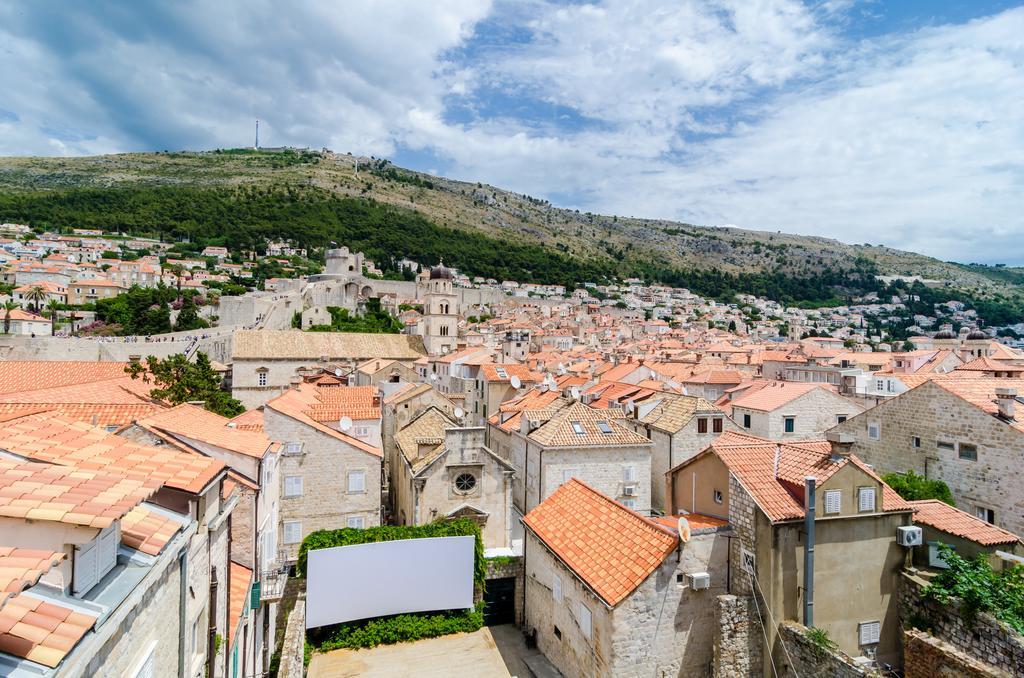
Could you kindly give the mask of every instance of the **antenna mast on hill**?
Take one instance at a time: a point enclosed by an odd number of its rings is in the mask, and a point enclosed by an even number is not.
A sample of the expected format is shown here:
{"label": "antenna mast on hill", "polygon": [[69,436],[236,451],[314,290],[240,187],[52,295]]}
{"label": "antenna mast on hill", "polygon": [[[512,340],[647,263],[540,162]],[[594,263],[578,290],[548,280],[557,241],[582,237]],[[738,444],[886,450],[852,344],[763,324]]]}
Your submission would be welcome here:
{"label": "antenna mast on hill", "polygon": [[257,118],[255,126],[255,141],[254,150],[259,150],[259,121]]}

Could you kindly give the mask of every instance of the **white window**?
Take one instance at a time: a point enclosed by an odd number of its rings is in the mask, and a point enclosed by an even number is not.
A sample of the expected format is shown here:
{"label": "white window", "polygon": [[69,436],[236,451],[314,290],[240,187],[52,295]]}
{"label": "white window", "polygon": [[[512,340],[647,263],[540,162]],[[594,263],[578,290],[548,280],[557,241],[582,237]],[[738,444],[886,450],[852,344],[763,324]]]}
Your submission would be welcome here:
{"label": "white window", "polygon": [[134,678],[155,678],[155,643],[150,646],[150,648],[139,664],[133,675]]}
{"label": "white window", "polygon": [[283,524],[284,544],[296,544],[301,542],[302,538],[302,529],[300,521],[285,521]]}
{"label": "white window", "polygon": [[348,491],[350,493],[361,493],[365,492],[365,471],[352,471],[348,473],[347,483]]}
{"label": "white window", "polygon": [[267,372],[262,371],[258,373],[258,386],[267,386]]}
{"label": "white window", "polygon": [[563,469],[563,476],[562,481],[563,483],[568,482],[572,478],[578,476],[579,470],[575,468]]}
{"label": "white window", "polygon": [[303,442],[287,442],[284,451],[286,455],[296,455],[301,454],[303,446]]}
{"label": "white window", "polygon": [[859,512],[875,512],[875,487],[862,487],[858,489],[858,508]]}
{"label": "white window", "polygon": [[636,483],[636,471],[635,467],[631,466],[623,467],[622,473],[623,481],[625,483]]}
{"label": "white window", "polygon": [[347,527],[352,528],[363,529],[365,525],[364,516],[351,516],[347,518]]}
{"label": "white window", "polygon": [[552,592],[553,598],[555,602],[562,602],[562,583],[560,578],[557,574],[553,576],[552,587]]}
{"label": "white window", "polygon": [[602,420],[597,422],[597,425],[602,434],[610,434],[613,432],[612,429],[607,421]]}
{"label": "white window", "polygon": [[874,645],[879,643],[880,635],[880,621],[870,621],[868,622],[862,622],[858,625],[859,645],[862,646]]}
{"label": "white window", "polygon": [[356,437],[366,437],[369,432],[369,428],[366,426],[357,426],[353,428],[353,435]]}
{"label": "white window", "polygon": [[984,507],[980,506],[976,506],[976,516],[980,519],[989,523],[995,523],[994,510]]}
{"label": "white window", "polygon": [[626,497],[621,500],[622,505],[629,509],[636,510],[636,499],[631,497]]}
{"label": "white window", "polygon": [[583,427],[579,421],[572,421],[571,424],[573,431],[578,435],[582,435],[586,432]]}
{"label": "white window", "polygon": [[868,422],[868,435],[869,439],[874,440],[880,440],[880,435],[881,427],[879,422]]}
{"label": "white window", "polygon": [[303,494],[303,476],[286,476],[284,482],[284,497],[297,497]]}
{"label": "white window", "polygon": [[829,490],[824,493],[824,509],[826,514],[837,514],[841,512],[841,490]]}
{"label": "white window", "polygon": [[579,611],[579,624],[582,632],[585,638],[591,639],[592,631],[592,618],[591,611],[581,602],[578,607]]}

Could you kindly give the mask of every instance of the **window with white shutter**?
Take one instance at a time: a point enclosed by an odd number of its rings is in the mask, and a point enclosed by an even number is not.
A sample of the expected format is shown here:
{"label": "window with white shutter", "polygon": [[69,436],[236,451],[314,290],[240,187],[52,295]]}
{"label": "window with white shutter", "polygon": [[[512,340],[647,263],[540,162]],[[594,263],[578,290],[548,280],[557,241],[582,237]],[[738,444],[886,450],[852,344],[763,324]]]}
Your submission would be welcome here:
{"label": "window with white shutter", "polygon": [[879,422],[868,422],[868,435],[869,439],[874,440],[880,440],[880,433],[881,427]]}
{"label": "window with white shutter", "polygon": [[348,473],[348,482],[347,484],[349,493],[360,493],[365,492],[365,472],[361,471],[353,471]]}
{"label": "window with white shutter", "polygon": [[870,621],[868,622],[862,622],[858,625],[859,637],[859,645],[864,646],[875,645],[879,643],[880,635],[880,621]]}
{"label": "window with white shutter", "polygon": [[155,678],[155,643],[149,649],[147,653],[139,664],[133,675],[133,678]]}
{"label": "window with white shutter", "polygon": [[858,489],[858,512],[875,512],[875,487],[862,487]]}
{"label": "window with white shutter", "polygon": [[824,492],[824,509],[826,514],[837,514],[841,512],[841,490],[829,490]]}
{"label": "window with white shutter", "polygon": [[560,578],[558,575],[554,575],[552,583],[552,592],[553,598],[555,602],[562,602],[562,583]]}
{"label": "window with white shutter", "polygon": [[363,516],[351,516],[347,518],[347,527],[352,528],[363,529],[365,524]]}
{"label": "window with white shutter", "polygon": [[303,476],[286,476],[284,484],[284,497],[297,497],[303,494]]}
{"label": "window with white shutter", "polygon": [[592,618],[591,611],[581,602],[579,605],[579,624],[582,632],[585,638],[591,639],[592,631]]}
{"label": "window with white shutter", "polygon": [[302,538],[302,530],[300,521],[286,521],[283,523],[284,543],[289,544],[296,544],[301,542]]}
{"label": "window with white shutter", "polygon": [[623,468],[623,483],[632,483],[636,482],[636,468],[633,466],[627,466]]}

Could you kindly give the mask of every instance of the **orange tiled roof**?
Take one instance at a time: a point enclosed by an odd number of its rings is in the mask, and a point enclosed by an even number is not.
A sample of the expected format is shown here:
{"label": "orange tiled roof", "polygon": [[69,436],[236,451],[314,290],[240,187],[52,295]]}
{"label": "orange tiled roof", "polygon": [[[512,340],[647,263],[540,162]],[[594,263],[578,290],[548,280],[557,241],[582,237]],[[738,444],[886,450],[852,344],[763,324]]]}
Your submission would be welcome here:
{"label": "orange tiled roof", "polygon": [[0,652],[23,658],[51,668],[55,668],[97,621],[97,617],[77,612],[67,607],[26,595],[18,595],[11,599],[0,611]]}
{"label": "orange tiled roof", "polygon": [[121,519],[121,542],[127,546],[150,555],[158,555],[164,547],[182,527],[181,523],[175,520],[140,505],[133,509]]}
{"label": "orange tiled roof", "polygon": [[152,447],[137,444],[96,427],[66,419],[55,413],[47,412],[8,420],[0,430],[0,448],[23,457],[86,470],[104,470],[120,473],[131,479],[151,480],[169,487],[192,493],[199,493],[225,469],[223,461],[168,446]]}
{"label": "orange tiled roof", "polygon": [[56,412],[67,419],[102,427],[115,426],[119,428],[126,425],[139,418],[145,417],[161,409],[157,404],[90,404],[86,403],[42,404],[0,402],[0,415],[12,415],[19,416],[46,411]]}
{"label": "orange tiled roof", "polygon": [[678,544],[678,536],[673,532],[608,498],[574,477],[564,484],[523,518],[524,524],[570,569],[610,607],[614,607],[631,593],[658,568]]}
{"label": "orange tiled roof", "polygon": [[1022,543],[1021,538],[992,524],[986,522],[972,515],[938,500],[933,499],[908,502],[915,509],[914,522],[930,526],[938,530],[987,546]]}
{"label": "orange tiled roof", "polygon": [[234,424],[238,430],[264,432],[264,427],[263,408],[256,408],[258,409],[248,410],[231,419],[230,423]]}
{"label": "orange tiled roof", "polygon": [[251,457],[262,458],[271,446],[269,438],[263,432],[243,430],[228,425],[232,420],[194,405],[185,403],[156,413],[135,423],[144,428],[196,440]]}
{"label": "orange tiled roof", "polygon": [[821,389],[836,392],[835,387],[824,383],[780,382],[766,382],[764,386],[756,391],[745,393],[733,399],[730,404],[734,407],[741,407],[761,411],[773,411],[814,390]]}
{"label": "orange tiled roof", "polygon": [[228,605],[229,609],[228,622],[228,649],[233,645],[235,636],[250,588],[252,577],[252,570],[232,560],[229,565],[230,571],[230,587],[228,595]]}
{"label": "orange tiled roof", "polygon": [[151,495],[160,487],[155,481],[127,477],[125,473],[90,470],[34,462],[0,459],[0,517],[59,522],[103,529],[109,526]]}
{"label": "orange tiled roof", "polygon": [[[608,411],[595,409],[579,402],[571,402],[562,407],[550,417],[550,419],[529,434],[530,439],[547,447],[618,446],[651,446],[650,440],[618,423]],[[601,426],[607,426],[608,432],[603,431]]]}
{"label": "orange tiled roof", "polygon": [[[378,457],[384,457],[381,449],[327,426],[309,415],[309,410],[320,402],[316,392],[321,389],[309,384],[301,384],[296,388],[287,390],[283,394],[269,401],[265,406],[303,423],[325,434],[335,438],[363,451]],[[343,388],[341,387],[327,387],[331,388]]]}
{"label": "orange tiled roof", "polygon": [[51,387],[81,384],[126,376],[124,370],[127,363],[116,362],[68,361],[0,361],[0,394],[4,394],[23,391],[32,391]]}
{"label": "orange tiled roof", "polygon": [[525,365],[508,363],[500,364],[489,363],[481,366],[480,370],[483,379],[489,382],[509,382],[513,376],[518,377],[523,383],[532,382],[538,382],[543,379],[543,375],[532,371]]}
{"label": "orange tiled roof", "polygon": [[313,393],[315,398],[306,409],[306,414],[318,422],[336,422],[345,415],[354,420],[379,419],[381,415],[380,404],[375,386],[339,386],[335,387],[319,388]]}
{"label": "orange tiled roof", "polygon": [[1015,365],[1002,361],[993,360],[985,356],[981,356],[954,368],[955,371],[1003,372],[1010,372],[1019,373],[1024,372],[1024,366]]}
{"label": "orange tiled roof", "polygon": [[0,609],[11,598],[36,584],[43,575],[66,557],[64,553],[5,546],[0,546]]}

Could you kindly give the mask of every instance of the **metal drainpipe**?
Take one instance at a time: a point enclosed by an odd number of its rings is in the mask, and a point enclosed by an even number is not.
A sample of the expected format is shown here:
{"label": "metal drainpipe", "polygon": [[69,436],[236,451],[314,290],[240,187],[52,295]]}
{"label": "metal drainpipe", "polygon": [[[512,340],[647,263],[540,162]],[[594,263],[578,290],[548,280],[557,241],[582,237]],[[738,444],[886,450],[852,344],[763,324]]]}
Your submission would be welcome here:
{"label": "metal drainpipe", "polygon": [[178,554],[180,582],[179,593],[179,653],[178,672],[179,678],[185,678],[187,674],[186,659],[187,596],[188,576],[187,543]]}
{"label": "metal drainpipe", "polygon": [[813,603],[815,531],[816,478],[812,476],[805,476],[805,524],[806,540],[804,552],[804,626],[809,628],[813,627]]}

